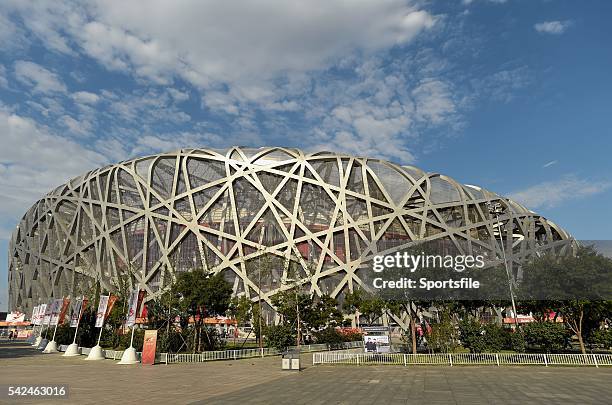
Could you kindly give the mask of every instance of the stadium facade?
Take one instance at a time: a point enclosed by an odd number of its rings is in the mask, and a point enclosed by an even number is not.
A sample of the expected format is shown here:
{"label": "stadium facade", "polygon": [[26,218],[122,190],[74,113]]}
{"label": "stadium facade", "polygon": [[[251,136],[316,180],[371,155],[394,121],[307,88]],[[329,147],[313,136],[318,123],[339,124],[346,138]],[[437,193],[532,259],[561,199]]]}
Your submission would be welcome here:
{"label": "stadium facade", "polygon": [[[500,238],[504,242],[507,261],[517,264],[537,251],[552,250],[561,254],[574,246],[571,236],[553,223],[513,201],[476,186],[459,184],[450,177],[384,161],[328,152],[307,154],[297,149],[233,147],[227,150],[190,149],[133,159],[91,171],[56,188],[33,205],[23,217],[13,234],[9,247],[9,309],[31,310],[32,306],[54,297],[73,295],[99,281],[105,289],[112,290],[114,281],[127,274],[147,290],[149,300],[158,296],[177,273],[200,267],[215,273],[221,272],[232,285],[234,294],[263,300],[268,311],[272,311],[271,296],[299,284],[305,290],[317,295],[328,294],[341,300],[346,293],[362,286],[366,264],[375,254],[394,252],[419,241],[442,240],[467,254],[482,254],[493,264],[502,262]],[[498,217],[490,213],[486,203],[500,203],[503,210]]]}

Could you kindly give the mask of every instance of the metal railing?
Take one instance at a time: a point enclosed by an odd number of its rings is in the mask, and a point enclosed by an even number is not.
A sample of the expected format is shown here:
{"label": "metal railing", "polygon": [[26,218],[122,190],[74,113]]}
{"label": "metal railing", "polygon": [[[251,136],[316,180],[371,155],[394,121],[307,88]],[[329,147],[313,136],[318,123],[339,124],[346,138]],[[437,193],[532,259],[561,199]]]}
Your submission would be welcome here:
{"label": "metal railing", "polygon": [[[251,348],[247,349],[230,350],[214,351],[208,351],[200,353],[156,353],[156,362],[165,364],[186,363],[194,363],[225,360],[232,360],[280,355],[282,352],[274,348]],[[313,352],[326,351],[330,350],[330,345],[326,344],[313,344],[311,345],[301,345],[299,348],[301,352]],[[124,351],[117,350],[103,349],[105,359],[120,360]],[[356,342],[346,342],[342,343],[341,347],[348,350],[353,350],[363,348],[363,342],[358,341]],[[89,355],[91,348],[84,347],[79,347],[77,352],[83,355]],[[60,345],[58,348],[60,352],[66,351],[68,345]],[[290,346],[286,350],[296,350],[298,346]],[[137,358],[141,359],[141,352],[137,352]]]}
{"label": "metal railing", "polygon": [[344,351],[325,352],[313,353],[313,364],[382,365],[401,365],[405,366],[420,365],[445,365],[449,366],[460,365],[491,365],[495,366],[516,365],[572,366],[612,366],[612,354],[536,354],[514,353],[445,353],[423,354],[379,353],[348,353]]}
{"label": "metal railing", "polygon": [[[212,351],[192,354],[182,353],[162,353],[161,355],[165,360],[165,364],[186,363],[195,363],[220,360],[233,360],[249,358],[273,356],[282,354],[279,350],[272,348],[254,349],[227,350],[223,351]],[[311,345],[301,345],[299,348],[301,352],[313,352],[330,350],[329,344],[313,344]],[[342,347],[348,349],[363,347],[363,342],[344,342]],[[296,350],[298,346],[289,346],[286,350]]]}

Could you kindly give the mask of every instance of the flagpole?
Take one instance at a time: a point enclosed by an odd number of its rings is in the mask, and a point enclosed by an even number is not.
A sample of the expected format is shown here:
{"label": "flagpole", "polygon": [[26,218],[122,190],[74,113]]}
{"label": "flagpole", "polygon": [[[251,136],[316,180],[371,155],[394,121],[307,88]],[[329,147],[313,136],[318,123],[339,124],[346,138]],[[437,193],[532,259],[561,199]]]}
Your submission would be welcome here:
{"label": "flagpole", "polygon": [[[139,362],[137,355],[136,350],[133,346],[133,341],[134,337],[136,320],[140,295],[140,288],[136,288],[138,289],[133,290],[130,296],[130,300],[128,304],[128,312],[125,324],[132,323],[131,327],[132,329],[131,334],[130,345],[123,353],[121,359],[117,364],[135,364]],[[134,310],[134,319],[133,324],[131,320],[132,315],[131,314]]]}
{"label": "flagpole", "polygon": [[82,296],[81,299],[81,305],[79,309],[79,311],[77,323],[73,340],[73,344],[76,344],[76,339],[78,332],[79,327],[81,318],[81,315],[83,310],[84,296]]}
{"label": "flagpole", "polygon": [[[88,356],[85,360],[101,360],[105,358],[103,351],[100,345],[101,339],[102,334],[104,326],[104,322],[106,317],[106,312],[108,308],[108,303],[110,300],[111,295],[106,296],[104,295],[100,295],[100,299],[97,310],[96,315],[96,325],[98,322],[99,313],[102,317],[101,324],[96,346],[90,349]],[[103,298],[106,298],[106,306],[103,306]]]}
{"label": "flagpole", "polygon": [[101,337],[104,325],[103,324],[100,328],[99,336],[98,337],[97,342],[97,346],[100,346]]}
{"label": "flagpole", "polygon": [[[59,322],[59,317],[60,313],[56,313],[58,318],[56,322],[53,334],[52,340],[48,342],[44,350],[43,349],[43,353],[52,353],[57,352],[57,343],[55,342],[55,338],[57,329]],[[55,304],[57,301],[56,299],[54,303],[53,304],[50,321],[49,323],[51,324],[54,316],[54,310],[59,310],[59,312],[62,312],[63,302],[63,297],[62,299],[62,307],[58,308],[57,309]]]}
{"label": "flagpole", "polygon": [[[78,331],[82,314],[83,313],[85,296],[82,296],[80,300],[79,312],[78,313],[77,323],[74,335],[72,344],[68,346],[63,356],[70,357],[79,355],[78,349],[78,345],[76,343],[76,338],[78,334]],[[75,303],[79,303],[78,299]],[[72,318],[71,318],[70,323],[72,323]],[[72,314],[71,317],[73,316],[75,314]]]}

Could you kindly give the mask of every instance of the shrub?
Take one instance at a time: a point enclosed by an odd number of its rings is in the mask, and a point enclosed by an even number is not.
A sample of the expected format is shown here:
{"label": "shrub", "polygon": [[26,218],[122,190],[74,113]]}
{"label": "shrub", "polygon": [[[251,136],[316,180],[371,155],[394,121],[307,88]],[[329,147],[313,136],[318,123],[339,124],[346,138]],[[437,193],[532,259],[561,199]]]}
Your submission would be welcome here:
{"label": "shrub", "polygon": [[436,352],[453,352],[457,346],[457,335],[455,327],[449,319],[444,319],[443,321],[437,324],[432,324],[430,330],[427,335],[427,344],[429,348]]}
{"label": "shrub", "polygon": [[507,332],[506,349],[515,351],[519,353],[523,353],[526,349],[525,336],[521,330],[517,331],[513,331],[511,330]]}
{"label": "shrub", "polygon": [[363,339],[363,334],[357,331],[348,331],[350,332],[346,332],[342,333],[342,337],[344,342],[362,341]]}
{"label": "shrub", "polygon": [[341,348],[344,341],[344,334],[339,331],[333,327],[328,327],[314,334],[316,343],[323,344],[327,344],[334,349]]}
{"label": "shrub", "polygon": [[526,343],[532,346],[536,346],[547,352],[563,349],[569,345],[569,340],[570,336],[563,324],[552,322],[534,322],[526,325],[523,330]]}
{"label": "shrub", "polygon": [[608,349],[612,347],[612,330],[608,329],[609,330],[597,330],[593,332],[592,337],[592,343],[600,345],[604,348]]}
{"label": "shrub", "polygon": [[496,324],[481,324],[478,320],[466,319],[460,322],[460,330],[463,347],[468,348],[472,353],[493,352],[497,352],[508,346],[508,332]]}
{"label": "shrub", "polygon": [[285,350],[286,347],[290,346],[295,345],[296,341],[296,337],[291,326],[289,325],[272,325],[265,327],[264,331],[265,335],[266,343],[268,347],[273,347],[279,350]]}

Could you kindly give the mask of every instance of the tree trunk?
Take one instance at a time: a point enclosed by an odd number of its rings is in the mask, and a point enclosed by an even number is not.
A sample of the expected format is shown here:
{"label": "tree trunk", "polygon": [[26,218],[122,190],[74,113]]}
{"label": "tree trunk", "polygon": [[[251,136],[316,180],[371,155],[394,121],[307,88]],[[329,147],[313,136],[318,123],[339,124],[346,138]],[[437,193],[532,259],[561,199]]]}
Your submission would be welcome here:
{"label": "tree trunk", "polygon": [[412,347],[412,352],[413,354],[417,354],[417,350],[416,329],[416,324],[414,314],[411,313],[410,322],[411,333]]}
{"label": "tree trunk", "polygon": [[199,353],[202,352],[202,327],[200,324],[198,327],[198,351]]}
{"label": "tree trunk", "polygon": [[197,328],[195,324],[194,325],[194,332],[192,352],[195,353],[196,353],[197,335]]}
{"label": "tree trunk", "polygon": [[582,335],[581,330],[577,335],[580,347],[581,352],[582,354],[586,354],[586,350],[584,344]]}

